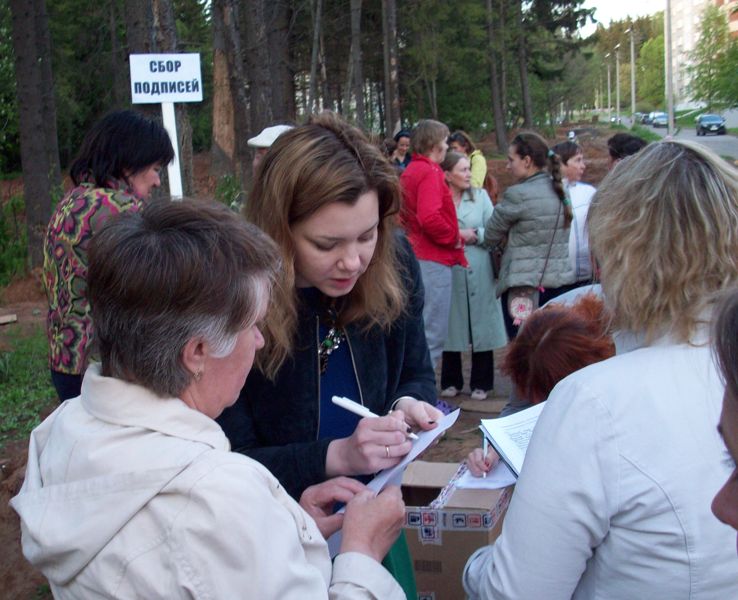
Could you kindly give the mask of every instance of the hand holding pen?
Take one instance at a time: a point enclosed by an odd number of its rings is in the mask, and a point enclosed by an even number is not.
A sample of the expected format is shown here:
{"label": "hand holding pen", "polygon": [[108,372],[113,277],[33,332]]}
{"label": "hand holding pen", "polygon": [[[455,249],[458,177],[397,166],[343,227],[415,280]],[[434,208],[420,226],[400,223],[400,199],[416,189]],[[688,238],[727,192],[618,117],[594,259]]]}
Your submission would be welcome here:
{"label": "hand holding pen", "polygon": [[393,411],[392,415],[382,416],[375,415],[359,404],[353,411],[363,417],[350,437],[334,440],[329,443],[326,460],[326,475],[330,477],[338,475],[360,475],[371,474],[396,465],[412,448],[413,440],[410,436],[411,430],[405,422],[405,415],[401,410]]}

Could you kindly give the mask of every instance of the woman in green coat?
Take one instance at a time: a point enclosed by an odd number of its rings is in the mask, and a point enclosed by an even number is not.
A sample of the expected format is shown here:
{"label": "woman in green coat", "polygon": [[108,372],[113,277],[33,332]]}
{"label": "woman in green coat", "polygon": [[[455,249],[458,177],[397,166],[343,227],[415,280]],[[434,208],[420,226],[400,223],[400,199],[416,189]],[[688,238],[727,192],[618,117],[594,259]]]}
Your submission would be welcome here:
{"label": "woman in green coat", "polygon": [[460,234],[465,244],[465,252],[469,267],[455,266],[452,271],[452,295],[448,334],[443,353],[441,379],[442,397],[453,397],[464,387],[460,353],[472,348],[472,359],[470,384],[472,399],[483,400],[494,385],[494,365],[493,350],[504,346],[507,342],[501,304],[495,293],[495,284],[488,247],[484,243],[484,226],[493,213],[493,206],[486,191],[472,186],[471,181],[470,161],[465,155],[450,151],[442,165],[456,208]]}

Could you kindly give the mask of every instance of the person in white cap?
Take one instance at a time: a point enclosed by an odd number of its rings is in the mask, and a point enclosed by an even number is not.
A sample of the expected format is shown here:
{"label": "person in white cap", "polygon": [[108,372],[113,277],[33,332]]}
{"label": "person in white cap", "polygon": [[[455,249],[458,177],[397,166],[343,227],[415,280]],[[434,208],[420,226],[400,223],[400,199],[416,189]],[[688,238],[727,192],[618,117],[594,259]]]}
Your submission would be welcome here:
{"label": "person in white cap", "polygon": [[293,128],[291,125],[275,125],[263,129],[257,136],[250,138],[247,142],[248,146],[255,149],[252,165],[254,173],[260,164],[263,157],[277,138],[283,133]]}

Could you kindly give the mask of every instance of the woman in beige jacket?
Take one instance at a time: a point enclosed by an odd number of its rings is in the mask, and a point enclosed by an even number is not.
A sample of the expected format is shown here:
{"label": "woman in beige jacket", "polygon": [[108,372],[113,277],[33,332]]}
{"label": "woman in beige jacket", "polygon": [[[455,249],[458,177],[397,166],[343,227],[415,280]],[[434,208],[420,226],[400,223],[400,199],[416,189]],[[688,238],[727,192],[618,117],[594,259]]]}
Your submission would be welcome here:
{"label": "woman in beige jacket", "polygon": [[[89,292],[102,364],[90,366],[84,377],[81,396],[64,403],[32,433],[25,485],[11,503],[21,518],[24,556],[48,577],[55,598],[257,598],[261,599],[348,598],[405,598],[399,586],[379,563],[399,533],[405,510],[397,487],[376,495],[351,478],[333,479],[305,490],[298,505],[264,467],[243,455],[231,453],[227,439],[214,419],[235,400],[263,340],[258,325],[265,313],[279,261],[275,245],[265,234],[224,207],[188,202],[151,204],[145,211],[115,219],[94,239],[90,255]],[[343,527],[340,553],[332,565],[324,537]],[[347,502],[345,516],[333,513],[334,502]]]}

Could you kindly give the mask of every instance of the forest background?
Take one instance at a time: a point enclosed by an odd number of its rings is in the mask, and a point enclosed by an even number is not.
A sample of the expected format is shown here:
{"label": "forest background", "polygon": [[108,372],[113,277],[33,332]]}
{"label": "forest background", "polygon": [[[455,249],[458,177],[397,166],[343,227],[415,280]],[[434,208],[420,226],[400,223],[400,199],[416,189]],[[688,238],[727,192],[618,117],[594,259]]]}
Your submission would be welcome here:
{"label": "forest background", "polygon": [[[217,198],[229,202],[241,200],[251,178],[251,154],[245,141],[269,124],[302,122],[310,113],[325,109],[336,110],[380,139],[429,116],[469,132],[477,139],[488,139],[497,153],[504,155],[510,134],[522,126],[550,133],[557,124],[600,115],[607,99],[608,68],[611,72],[611,109],[615,99],[614,48],[618,48],[621,105],[612,111],[630,113],[630,44],[633,40],[638,112],[664,108],[664,54],[663,13],[601,25],[585,40],[577,32],[597,15],[578,0],[170,0],[11,0],[0,4],[0,177],[7,180],[23,174],[24,194],[0,197],[0,284],[41,264],[41,241],[53,206],[64,191],[64,174],[89,126],[108,110],[130,106],[129,53],[196,52],[201,55],[204,98],[202,103],[176,105],[185,195],[193,192],[193,155],[207,153]],[[695,57],[695,94],[714,107],[738,102],[735,73],[738,62],[738,45],[728,34],[726,17],[713,7]],[[137,106],[158,116],[158,105]],[[19,235],[18,221],[26,223]]]}

